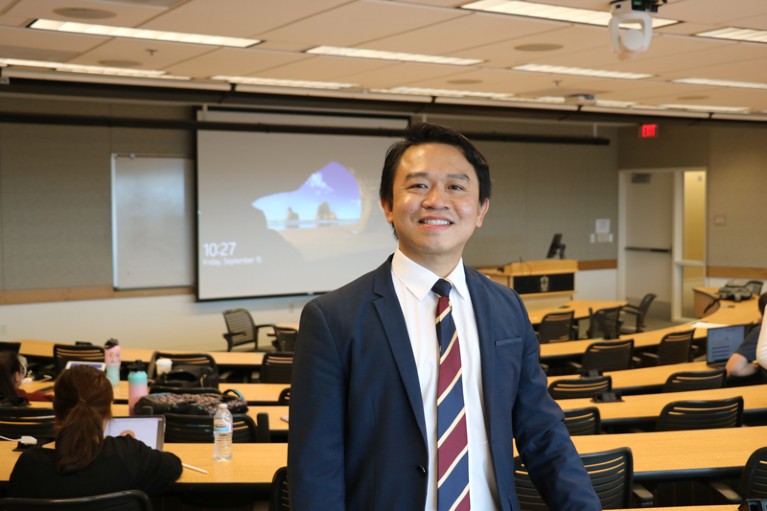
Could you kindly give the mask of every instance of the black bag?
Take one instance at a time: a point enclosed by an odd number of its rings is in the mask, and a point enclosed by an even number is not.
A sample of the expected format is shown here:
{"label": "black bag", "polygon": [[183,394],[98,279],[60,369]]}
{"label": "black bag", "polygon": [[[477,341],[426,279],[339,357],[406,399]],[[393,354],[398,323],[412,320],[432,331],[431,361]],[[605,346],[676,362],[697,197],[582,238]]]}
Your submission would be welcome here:
{"label": "black bag", "polygon": [[207,387],[218,388],[219,384],[219,376],[217,370],[211,366],[186,364],[174,365],[170,372],[162,375],[155,380],[155,383],[166,386],[181,387]]}
{"label": "black bag", "polygon": [[726,282],[725,286],[721,287],[718,291],[720,299],[731,300],[738,302],[752,298],[752,291],[747,285],[747,281],[731,280]]}
{"label": "black bag", "polygon": [[207,393],[196,394],[176,393],[165,393],[149,394],[139,399],[135,405],[135,413],[141,415],[159,415],[167,413],[214,416],[220,403],[225,403],[232,413],[246,413],[248,409],[247,403],[242,394],[233,389],[228,389],[223,394]]}

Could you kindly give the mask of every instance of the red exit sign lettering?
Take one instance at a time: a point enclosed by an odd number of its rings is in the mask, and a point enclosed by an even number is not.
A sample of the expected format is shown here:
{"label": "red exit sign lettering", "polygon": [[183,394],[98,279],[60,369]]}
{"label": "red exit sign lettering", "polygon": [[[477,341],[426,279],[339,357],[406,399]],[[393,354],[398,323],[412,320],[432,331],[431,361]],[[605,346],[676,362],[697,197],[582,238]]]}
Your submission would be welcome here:
{"label": "red exit sign lettering", "polygon": [[644,139],[651,138],[658,138],[658,124],[641,124],[640,127],[639,134],[640,138]]}

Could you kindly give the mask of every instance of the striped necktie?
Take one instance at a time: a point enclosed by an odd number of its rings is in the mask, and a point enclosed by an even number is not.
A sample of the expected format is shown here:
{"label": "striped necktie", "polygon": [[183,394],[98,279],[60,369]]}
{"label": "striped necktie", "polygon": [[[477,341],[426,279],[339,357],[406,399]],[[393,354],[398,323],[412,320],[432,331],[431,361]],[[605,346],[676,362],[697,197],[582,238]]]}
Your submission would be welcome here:
{"label": "striped necktie", "polygon": [[437,437],[438,491],[437,495],[438,511],[461,511],[470,510],[467,430],[463,394],[460,349],[449,296],[452,285],[447,281],[440,278],[432,289],[439,297],[436,316],[437,338],[440,344],[440,359],[438,379],[437,406]]}

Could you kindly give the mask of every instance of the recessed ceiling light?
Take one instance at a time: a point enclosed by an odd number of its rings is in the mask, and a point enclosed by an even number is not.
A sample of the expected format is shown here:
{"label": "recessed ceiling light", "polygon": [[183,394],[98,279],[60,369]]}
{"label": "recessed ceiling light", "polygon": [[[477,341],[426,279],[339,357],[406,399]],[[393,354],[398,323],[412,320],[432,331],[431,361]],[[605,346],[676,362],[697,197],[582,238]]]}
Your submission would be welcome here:
{"label": "recessed ceiling light", "polygon": [[390,60],[412,62],[441,64],[465,66],[480,63],[482,59],[474,59],[450,57],[384,51],[365,49],[328,46],[319,46],[305,51],[306,53],[313,54],[372,59]]}
{"label": "recessed ceiling light", "polygon": [[695,34],[695,36],[742,41],[763,43],[767,43],[767,31],[763,30],[746,29],[740,28],[729,27]]}
{"label": "recessed ceiling light", "polygon": [[387,89],[371,89],[371,92],[396,94],[415,95],[421,95],[443,97],[478,97],[483,98],[505,100],[513,98],[513,94],[462,90],[428,88],[406,87],[395,87]]}
{"label": "recessed ceiling light", "polygon": [[515,66],[512,70],[535,72],[555,74],[562,74],[584,76],[607,78],[633,80],[647,78],[653,76],[652,74],[620,72],[594,69],[571,67],[533,64],[526,64],[525,65]]}
{"label": "recessed ceiling light", "polygon": [[99,9],[85,8],[57,8],[52,11],[56,14],[65,17],[80,19],[107,19],[117,16],[114,12]]}
{"label": "recessed ceiling light", "polygon": [[475,79],[455,79],[451,80],[447,80],[447,83],[455,85],[465,85],[480,84],[484,81],[483,80]]}
{"label": "recessed ceiling light", "polygon": [[111,67],[71,64],[62,63],[58,62],[0,58],[0,66],[12,66],[37,67],[66,72],[119,76],[186,80],[190,80],[190,77],[167,75],[166,71],[156,70],[149,70],[129,69],[117,67]]}
{"label": "recessed ceiling light", "polygon": [[100,60],[99,63],[100,65],[108,67],[118,67],[122,68],[129,67],[136,67],[141,65],[142,63],[138,61],[128,60],[112,59],[110,60]]}
{"label": "recessed ceiling light", "polygon": [[560,44],[546,43],[534,43],[530,44],[526,44],[515,46],[514,49],[519,51],[528,52],[541,52],[558,50],[563,48],[564,46]]}
{"label": "recessed ceiling light", "polygon": [[749,113],[750,109],[747,107],[737,107],[723,106],[703,105],[678,104],[665,104],[660,106],[670,109],[691,110],[689,111],[716,113],[718,112],[725,113]]}
{"label": "recessed ceiling light", "polygon": [[171,32],[114,26],[100,25],[42,19],[38,19],[29,25],[29,28],[82,34],[154,40],[169,42],[173,42],[244,48],[256,45],[262,41],[254,39],[237,38],[187,33]]}
{"label": "recessed ceiling light", "polygon": [[691,77],[689,78],[685,78],[672,80],[673,83],[700,85],[741,88],[762,89],[767,89],[767,83],[761,82],[749,82],[743,81],[723,80],[700,78]]}
{"label": "recessed ceiling light", "polygon": [[[506,14],[518,16],[539,18],[592,25],[607,26],[612,18],[611,12],[606,10],[593,10],[558,6],[540,3],[517,0],[481,0],[460,6],[465,9]],[[652,24],[654,28],[676,24],[677,20],[652,17]]]}
{"label": "recessed ceiling light", "polygon": [[360,85],[351,83],[329,82],[316,81],[294,80],[236,76],[217,75],[210,78],[214,80],[223,80],[232,83],[237,83],[251,85],[258,85],[282,87],[310,88],[317,89],[341,89],[357,87]]}

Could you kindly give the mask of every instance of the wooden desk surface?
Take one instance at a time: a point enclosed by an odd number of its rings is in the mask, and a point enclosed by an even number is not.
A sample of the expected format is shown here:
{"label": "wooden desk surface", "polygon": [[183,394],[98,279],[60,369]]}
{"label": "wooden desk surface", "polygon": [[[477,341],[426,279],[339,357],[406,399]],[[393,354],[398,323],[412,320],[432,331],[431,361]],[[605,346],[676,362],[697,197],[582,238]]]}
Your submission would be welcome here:
{"label": "wooden desk surface", "polygon": [[[166,444],[164,450],[175,454],[181,458],[182,462],[207,470],[208,475],[185,468],[176,485],[238,485],[268,488],[277,469],[287,464],[287,443],[239,443],[233,445],[233,459],[229,462],[213,462],[213,443],[209,444]],[[0,442],[0,482],[7,482],[20,453],[12,450],[16,447],[16,442]]]}
{"label": "wooden desk surface", "polygon": [[[260,367],[263,359],[263,352],[234,352],[204,351],[211,354],[218,365],[223,367],[230,366],[249,366]],[[53,358],[53,346],[55,342],[50,341],[25,339],[20,341],[21,343],[20,353],[26,356],[45,358]],[[149,363],[155,350],[146,348],[132,348],[121,345],[121,357],[124,362],[131,362],[137,360],[141,360],[146,363]],[[189,351],[169,350],[162,350],[171,353],[190,353]]]}
{"label": "wooden desk surface", "polygon": [[[691,362],[633,369],[607,372],[603,374],[611,376],[613,389],[620,390],[626,390],[630,389],[638,393],[642,391],[646,393],[657,390],[662,386],[670,375],[677,372],[686,371],[707,371],[712,369],[708,367],[705,361],[698,361],[696,362]],[[549,384],[554,381],[565,379],[571,379],[578,378],[578,375],[567,375],[549,376],[548,379]]]}
{"label": "wooden desk surface", "polygon": [[[291,385],[287,384],[278,384],[256,383],[247,384],[241,383],[235,384],[223,384],[219,387],[222,392],[230,388],[235,388],[242,393],[244,398],[251,404],[257,405],[262,404],[268,405],[278,403],[280,392]],[[37,381],[21,385],[21,388],[27,391],[37,391],[41,390],[52,392],[53,381]],[[123,380],[115,390],[114,395],[116,402],[127,402],[128,398],[128,382]]]}
{"label": "wooden desk surface", "polygon": [[[589,398],[567,399],[556,401],[564,409],[571,409],[595,406],[600,409],[600,415],[603,422],[628,422],[642,420],[653,420],[659,416],[662,409],[669,402],[683,400],[704,400],[723,399],[738,396],[742,396],[744,400],[744,413],[755,413],[767,411],[767,385],[755,385],[751,386],[693,391],[622,396],[623,401],[607,403],[595,403]],[[767,437],[762,440],[767,446]]]}

